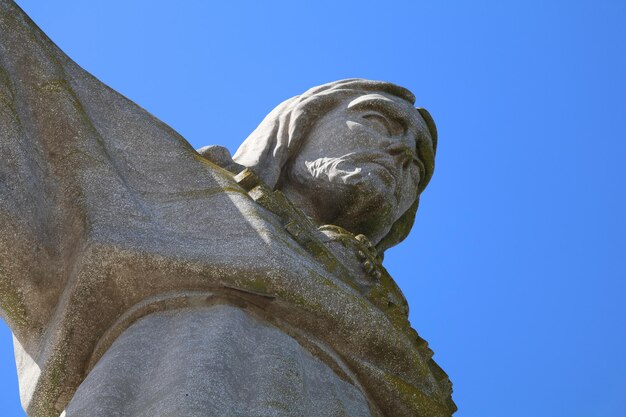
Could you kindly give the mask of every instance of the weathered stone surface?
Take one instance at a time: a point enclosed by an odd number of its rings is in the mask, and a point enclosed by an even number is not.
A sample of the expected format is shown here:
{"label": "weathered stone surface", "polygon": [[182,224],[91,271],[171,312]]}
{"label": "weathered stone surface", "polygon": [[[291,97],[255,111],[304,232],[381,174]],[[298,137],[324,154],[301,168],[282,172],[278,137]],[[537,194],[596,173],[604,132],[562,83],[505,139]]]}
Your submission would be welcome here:
{"label": "weathered stone surface", "polygon": [[318,224],[332,224],[340,226],[355,234],[365,234],[382,251],[402,240],[408,233],[413,223],[420,193],[427,185],[433,172],[437,133],[433,120],[425,109],[412,107],[415,99],[411,92],[391,83],[359,79],[347,79],[319,86],[284,102],[271,112],[241,146],[233,158],[237,163],[252,168],[268,186],[280,190]]}
{"label": "weathered stone surface", "polygon": [[[298,163],[296,153],[307,141],[298,142],[289,132],[329,132],[343,127],[339,121],[361,96],[377,94],[407,111],[412,95],[391,84],[352,79],[316,88],[288,103],[311,99],[321,106],[306,107],[313,117],[297,119],[301,107],[283,107],[269,116],[235,156],[235,162],[216,148],[198,153],[173,130],[81,69],[59,50],[11,0],[0,0],[0,201],[0,312],[14,333],[22,403],[30,417],[57,417],[67,406],[69,415],[94,403],[90,416],[101,412],[103,398],[97,396],[102,386],[115,391],[117,360],[134,362],[143,324],[154,324],[155,344],[145,357],[148,363],[170,348],[191,354],[194,341],[181,337],[171,344],[171,323],[191,311],[189,326],[203,322],[210,329],[220,311],[208,305],[229,305],[230,318],[250,334],[277,334],[277,346],[295,347],[283,359],[297,354],[312,375],[327,377],[328,367],[334,371],[338,398],[347,398],[355,386],[367,400],[371,416],[448,416],[454,411],[448,378],[431,359],[432,352],[410,327],[403,295],[380,264],[379,253],[408,234],[416,208],[418,195],[432,172],[434,128],[426,113],[413,114],[399,137],[405,145],[395,157],[413,161],[409,138],[416,143],[419,175],[397,181],[406,171],[380,161],[387,174],[371,165],[379,156],[364,162],[379,183],[396,184],[391,195],[407,211],[398,210],[384,197],[380,224],[370,221],[324,226],[333,219],[325,208],[318,213],[302,191],[305,182],[289,185],[283,169],[307,167],[308,158]],[[178,374],[165,372],[163,399],[176,396]],[[347,84],[353,87],[336,101],[318,100],[319,95]],[[385,131],[372,116],[369,137],[362,130],[351,139],[373,140],[373,133]],[[157,371],[143,364],[128,375],[147,379]],[[345,209],[356,189],[373,186],[368,182],[337,196]],[[227,169],[249,166],[259,175],[236,176]],[[150,401],[149,389],[119,407],[133,407],[133,401]],[[182,374],[195,372],[195,363],[180,360]],[[346,149],[328,147],[329,157],[342,159]],[[263,135],[264,130],[282,126],[286,135]],[[196,388],[208,395],[214,387],[197,381]],[[229,383],[247,386],[248,381],[233,376]],[[273,124],[291,117],[301,125]],[[213,352],[209,346],[197,356],[207,359]],[[307,405],[295,401],[290,416]],[[229,370],[237,367],[239,359],[223,363]],[[358,414],[361,400],[345,410]],[[249,340],[233,348],[246,350]],[[181,414],[180,410],[151,415]],[[391,122],[388,132],[399,132]]]}
{"label": "weathered stone surface", "polygon": [[[314,357],[293,338],[240,308],[224,305],[210,307],[188,308],[149,315],[135,323],[115,341],[81,385],[66,411],[66,417],[193,416],[201,417],[245,416],[370,417],[369,409],[366,398],[354,384],[339,377],[330,367]],[[346,367],[335,362],[335,369]]]}

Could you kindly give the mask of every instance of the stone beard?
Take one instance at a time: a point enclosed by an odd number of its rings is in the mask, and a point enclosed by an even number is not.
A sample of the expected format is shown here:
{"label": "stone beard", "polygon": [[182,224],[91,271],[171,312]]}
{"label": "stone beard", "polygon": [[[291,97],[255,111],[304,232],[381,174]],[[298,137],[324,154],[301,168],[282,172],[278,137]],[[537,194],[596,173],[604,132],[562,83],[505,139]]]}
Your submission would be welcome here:
{"label": "stone beard", "polygon": [[220,145],[195,150],[176,132],[84,71],[59,50],[11,0],[0,0],[0,151],[5,162],[0,166],[0,313],[13,332],[22,404],[30,417],[227,416],[398,417],[449,417],[455,410],[448,377],[434,361],[427,344],[410,326],[405,298],[381,263],[384,250],[402,241],[411,230],[419,199],[433,172],[437,135],[433,120],[425,109],[415,109],[413,93],[393,84],[354,78],[318,86],[277,106],[232,156]]}

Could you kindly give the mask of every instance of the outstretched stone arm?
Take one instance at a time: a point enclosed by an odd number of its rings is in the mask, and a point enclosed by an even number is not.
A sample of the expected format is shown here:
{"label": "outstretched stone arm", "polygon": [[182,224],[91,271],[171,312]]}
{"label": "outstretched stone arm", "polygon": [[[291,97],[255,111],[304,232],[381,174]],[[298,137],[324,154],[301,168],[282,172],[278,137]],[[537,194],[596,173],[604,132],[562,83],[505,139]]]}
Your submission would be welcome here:
{"label": "outstretched stone arm", "polygon": [[261,322],[285,332],[321,360],[345,364],[345,370],[330,367],[342,378],[351,381],[382,416],[448,417],[454,409],[445,377],[431,359],[429,349],[410,327],[405,314],[389,314],[378,305],[389,305],[396,287],[381,288],[379,303],[374,303],[337,274],[330,272],[292,237],[278,218],[253,200],[229,173],[200,156],[180,135],[141,108],[95,79],[65,56],[11,0],[0,0],[0,235],[0,314],[14,332],[22,404],[30,417],[58,417],[98,363],[117,365],[106,352],[136,333],[125,332],[144,317],[159,320],[156,312],[194,309],[201,305],[227,304],[233,307],[233,317],[239,316],[238,309],[254,308]]}
{"label": "outstretched stone arm", "polygon": [[80,249],[85,231],[85,194],[79,185],[89,156],[94,154],[93,146],[84,139],[94,135],[94,129],[70,83],[64,67],[64,56],[11,0],[0,0],[0,153],[2,160],[0,167],[0,312],[22,344],[29,345],[37,341],[50,318],[70,275],[76,254]]}
{"label": "outstretched stone arm", "polygon": [[233,222],[240,220],[224,190],[235,183],[226,174],[198,155],[183,138],[166,125],[83,70],[54,45],[12,0],[0,0],[0,212],[0,315],[13,330],[22,401],[30,416],[58,415],[83,377],[85,363],[99,337],[126,308],[149,293],[171,290],[171,277],[160,285],[145,285],[149,279],[132,272],[113,274],[105,263],[113,260],[112,251],[141,254],[156,253],[178,259],[199,259],[207,253],[215,253],[206,225],[219,224],[218,219],[228,211]]}
{"label": "outstretched stone arm", "polygon": [[[185,193],[196,193],[196,200],[207,197],[211,190],[222,190],[229,182],[228,178],[196,153],[184,139],[165,124],[97,80],[74,63],[34,24],[12,0],[0,0],[0,198],[0,313],[21,343],[28,344],[43,333],[70,282],[86,245],[93,241],[112,237],[115,229],[128,232],[165,222],[172,229],[184,221],[188,224],[201,221],[203,216],[182,219],[173,213],[177,202],[187,197]],[[170,212],[164,213],[164,199],[170,203]]]}

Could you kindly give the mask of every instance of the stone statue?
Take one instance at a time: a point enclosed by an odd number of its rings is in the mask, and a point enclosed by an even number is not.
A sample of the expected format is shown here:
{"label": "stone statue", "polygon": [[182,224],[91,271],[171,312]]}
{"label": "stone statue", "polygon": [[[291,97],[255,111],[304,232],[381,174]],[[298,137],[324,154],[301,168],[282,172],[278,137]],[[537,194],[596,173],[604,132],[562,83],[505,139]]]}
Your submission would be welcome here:
{"label": "stone statue", "polygon": [[410,326],[405,298],[381,263],[384,251],[406,237],[412,225],[421,192],[432,176],[437,135],[433,120],[425,110],[413,108],[413,94],[390,83],[353,79],[318,86],[278,106],[232,156],[224,148],[212,145],[196,151],[173,130],[81,69],[57,48],[11,0],[0,0],[0,204],[0,312],[13,331],[22,403],[30,417],[129,416],[416,416],[429,417],[450,416],[455,410],[448,378],[432,359],[432,351]]}

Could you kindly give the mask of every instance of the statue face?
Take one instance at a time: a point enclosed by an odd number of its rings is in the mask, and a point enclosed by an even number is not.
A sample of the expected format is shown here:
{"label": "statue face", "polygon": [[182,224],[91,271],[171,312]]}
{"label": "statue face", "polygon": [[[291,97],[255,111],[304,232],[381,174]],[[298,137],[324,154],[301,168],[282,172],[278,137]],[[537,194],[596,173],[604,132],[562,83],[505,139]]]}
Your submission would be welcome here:
{"label": "statue face", "polygon": [[356,234],[363,233],[376,243],[388,232],[392,225],[416,200],[420,178],[424,175],[424,169],[416,150],[416,139],[424,134],[425,125],[419,114],[410,103],[400,98],[380,93],[372,93],[343,101],[317,121],[295,158],[288,167],[286,179],[280,188],[309,215],[321,223],[337,224]]}

